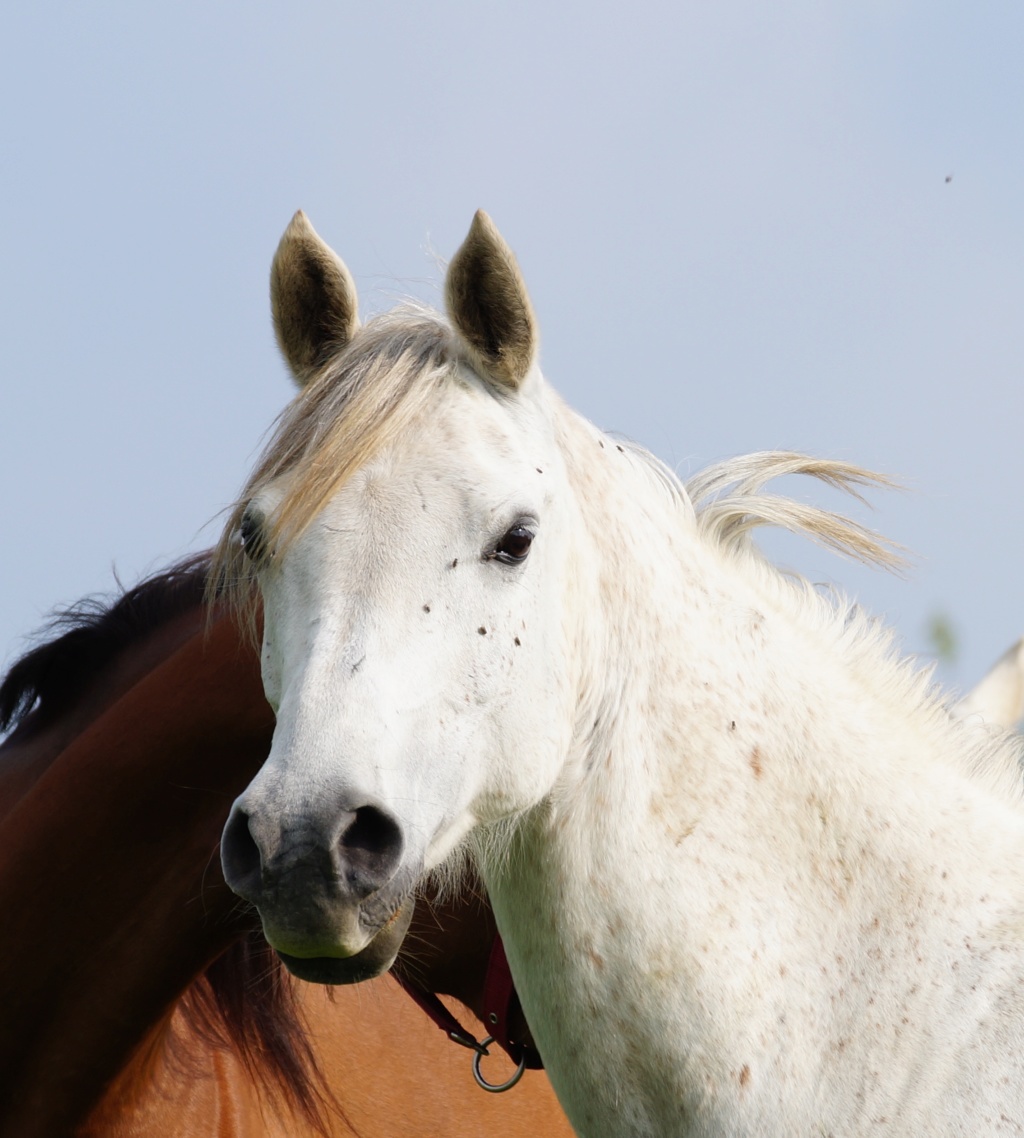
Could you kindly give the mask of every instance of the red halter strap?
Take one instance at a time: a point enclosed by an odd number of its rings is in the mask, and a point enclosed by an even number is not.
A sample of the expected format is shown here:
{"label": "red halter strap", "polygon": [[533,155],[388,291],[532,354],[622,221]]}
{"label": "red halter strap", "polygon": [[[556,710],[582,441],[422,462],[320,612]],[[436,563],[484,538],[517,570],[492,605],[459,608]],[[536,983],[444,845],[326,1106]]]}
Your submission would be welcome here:
{"label": "red halter strap", "polygon": [[476,1052],[478,1056],[488,1056],[487,1043],[496,1042],[508,1054],[512,1061],[529,1069],[541,1069],[544,1065],[534,1045],[513,1041],[509,1036],[508,1023],[510,1011],[518,1006],[518,999],[500,936],[496,935],[490,956],[484,988],[484,1022],[490,1035],[482,1043],[463,1026],[436,994],[421,989],[409,978],[392,973],[397,982],[438,1027],[453,1041]]}
{"label": "red halter strap", "polygon": [[491,951],[485,983],[483,1000],[484,1022],[491,1036],[506,1052],[514,1062],[524,1064],[527,1069],[543,1069],[543,1063],[539,1053],[533,1045],[515,1041],[510,1037],[509,1020],[513,1010],[521,1011],[519,998],[515,988],[500,935],[496,935]]}

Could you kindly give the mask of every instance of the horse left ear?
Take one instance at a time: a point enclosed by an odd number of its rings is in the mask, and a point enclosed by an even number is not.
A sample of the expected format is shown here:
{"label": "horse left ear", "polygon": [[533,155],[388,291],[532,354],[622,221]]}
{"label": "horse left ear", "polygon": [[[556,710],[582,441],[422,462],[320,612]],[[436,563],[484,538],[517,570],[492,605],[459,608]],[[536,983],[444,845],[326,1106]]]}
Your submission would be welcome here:
{"label": "horse left ear", "polygon": [[469,353],[474,367],[485,377],[514,390],[519,388],[534,362],[538,346],[538,335],[533,310],[514,255],[487,214],[479,209],[463,243],[451,261],[446,278],[445,296],[448,315]]}

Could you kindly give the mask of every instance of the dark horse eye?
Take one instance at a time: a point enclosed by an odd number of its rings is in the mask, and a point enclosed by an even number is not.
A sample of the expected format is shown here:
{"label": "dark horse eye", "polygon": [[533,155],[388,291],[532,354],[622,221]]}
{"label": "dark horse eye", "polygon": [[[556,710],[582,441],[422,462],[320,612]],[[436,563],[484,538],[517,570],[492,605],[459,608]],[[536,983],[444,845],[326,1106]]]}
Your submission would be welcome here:
{"label": "dark horse eye", "polygon": [[246,510],[241,520],[239,530],[242,546],[247,557],[255,563],[261,559],[264,553],[263,538],[260,519],[252,513]]}
{"label": "dark horse eye", "polygon": [[530,550],[534,535],[523,523],[516,523],[501,539],[496,546],[494,556],[498,559],[509,564],[519,563],[525,560]]}

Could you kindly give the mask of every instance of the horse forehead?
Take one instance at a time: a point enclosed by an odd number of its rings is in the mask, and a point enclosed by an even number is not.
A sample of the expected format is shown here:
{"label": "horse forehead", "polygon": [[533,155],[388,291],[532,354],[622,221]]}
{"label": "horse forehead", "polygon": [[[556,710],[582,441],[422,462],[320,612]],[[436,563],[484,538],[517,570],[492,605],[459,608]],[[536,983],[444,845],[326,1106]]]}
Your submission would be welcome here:
{"label": "horse forehead", "polygon": [[445,533],[437,528],[443,519],[450,540],[452,524],[458,528],[461,518],[471,530],[484,516],[498,511],[520,482],[519,468],[526,465],[512,461],[511,456],[483,455],[479,462],[465,462],[465,457],[450,450],[428,451],[424,453],[383,456],[359,471],[328,503],[312,528],[313,540],[336,541],[350,549],[357,546],[378,561],[387,550],[387,539],[399,529],[412,540],[418,533],[422,541],[434,534],[440,541]]}
{"label": "horse forehead", "polygon": [[448,398],[439,400],[428,414],[412,425],[404,441],[410,452],[421,462],[430,455],[465,464],[489,464],[513,459],[524,451],[541,446],[546,435],[537,407],[529,401],[514,402],[500,399],[477,383],[456,382],[448,388]]}
{"label": "horse forehead", "polygon": [[[482,413],[474,415],[464,401],[456,404],[453,415],[440,414],[413,426],[403,438],[379,454],[355,474],[328,505],[323,516],[329,525],[345,519],[351,525],[359,518],[361,533],[387,528],[394,523],[405,524],[440,507],[462,512],[498,507],[521,484],[532,485],[526,475],[544,454],[544,438],[534,438],[526,426],[487,399]],[[420,519],[429,526],[430,516]]]}
{"label": "horse forehead", "polygon": [[362,468],[325,504],[324,509],[281,561],[280,570],[263,587],[277,595],[282,588],[297,603],[348,611],[362,602],[392,591],[442,573],[460,552],[466,539],[473,540],[507,505],[517,480],[490,476],[490,470],[476,465],[469,469],[449,452],[430,453],[420,462],[415,455],[382,454]]}

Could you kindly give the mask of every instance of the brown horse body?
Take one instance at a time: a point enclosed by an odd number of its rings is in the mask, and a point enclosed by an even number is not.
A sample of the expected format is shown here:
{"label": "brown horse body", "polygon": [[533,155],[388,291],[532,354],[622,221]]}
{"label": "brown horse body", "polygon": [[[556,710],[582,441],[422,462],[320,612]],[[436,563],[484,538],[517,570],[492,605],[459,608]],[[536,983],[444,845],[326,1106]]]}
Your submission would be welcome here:
{"label": "brown horse body", "polygon": [[[253,917],[225,887],[215,849],[231,802],[262,764],[274,723],[262,695],[256,655],[226,617],[205,633],[198,600],[204,574],[199,564],[148,585],[157,613],[160,589],[176,593],[162,613],[143,616],[147,635],[129,629],[95,666],[95,675],[67,684],[52,667],[21,699],[38,703],[0,750],[0,1134],[27,1138],[80,1134],[90,1138],[358,1134],[367,1137],[485,1133],[568,1135],[570,1131],[542,1074],[528,1072],[517,1089],[502,1097],[481,1093],[470,1076],[470,1053],[448,1042],[388,976],[354,989],[325,989],[293,982],[252,934]],[[469,896],[442,909],[420,903],[403,965],[425,989],[455,996],[478,1010],[494,924],[484,903]],[[507,1062],[494,1058],[494,1077],[507,1073]],[[9,685],[0,710],[14,714]]]}

